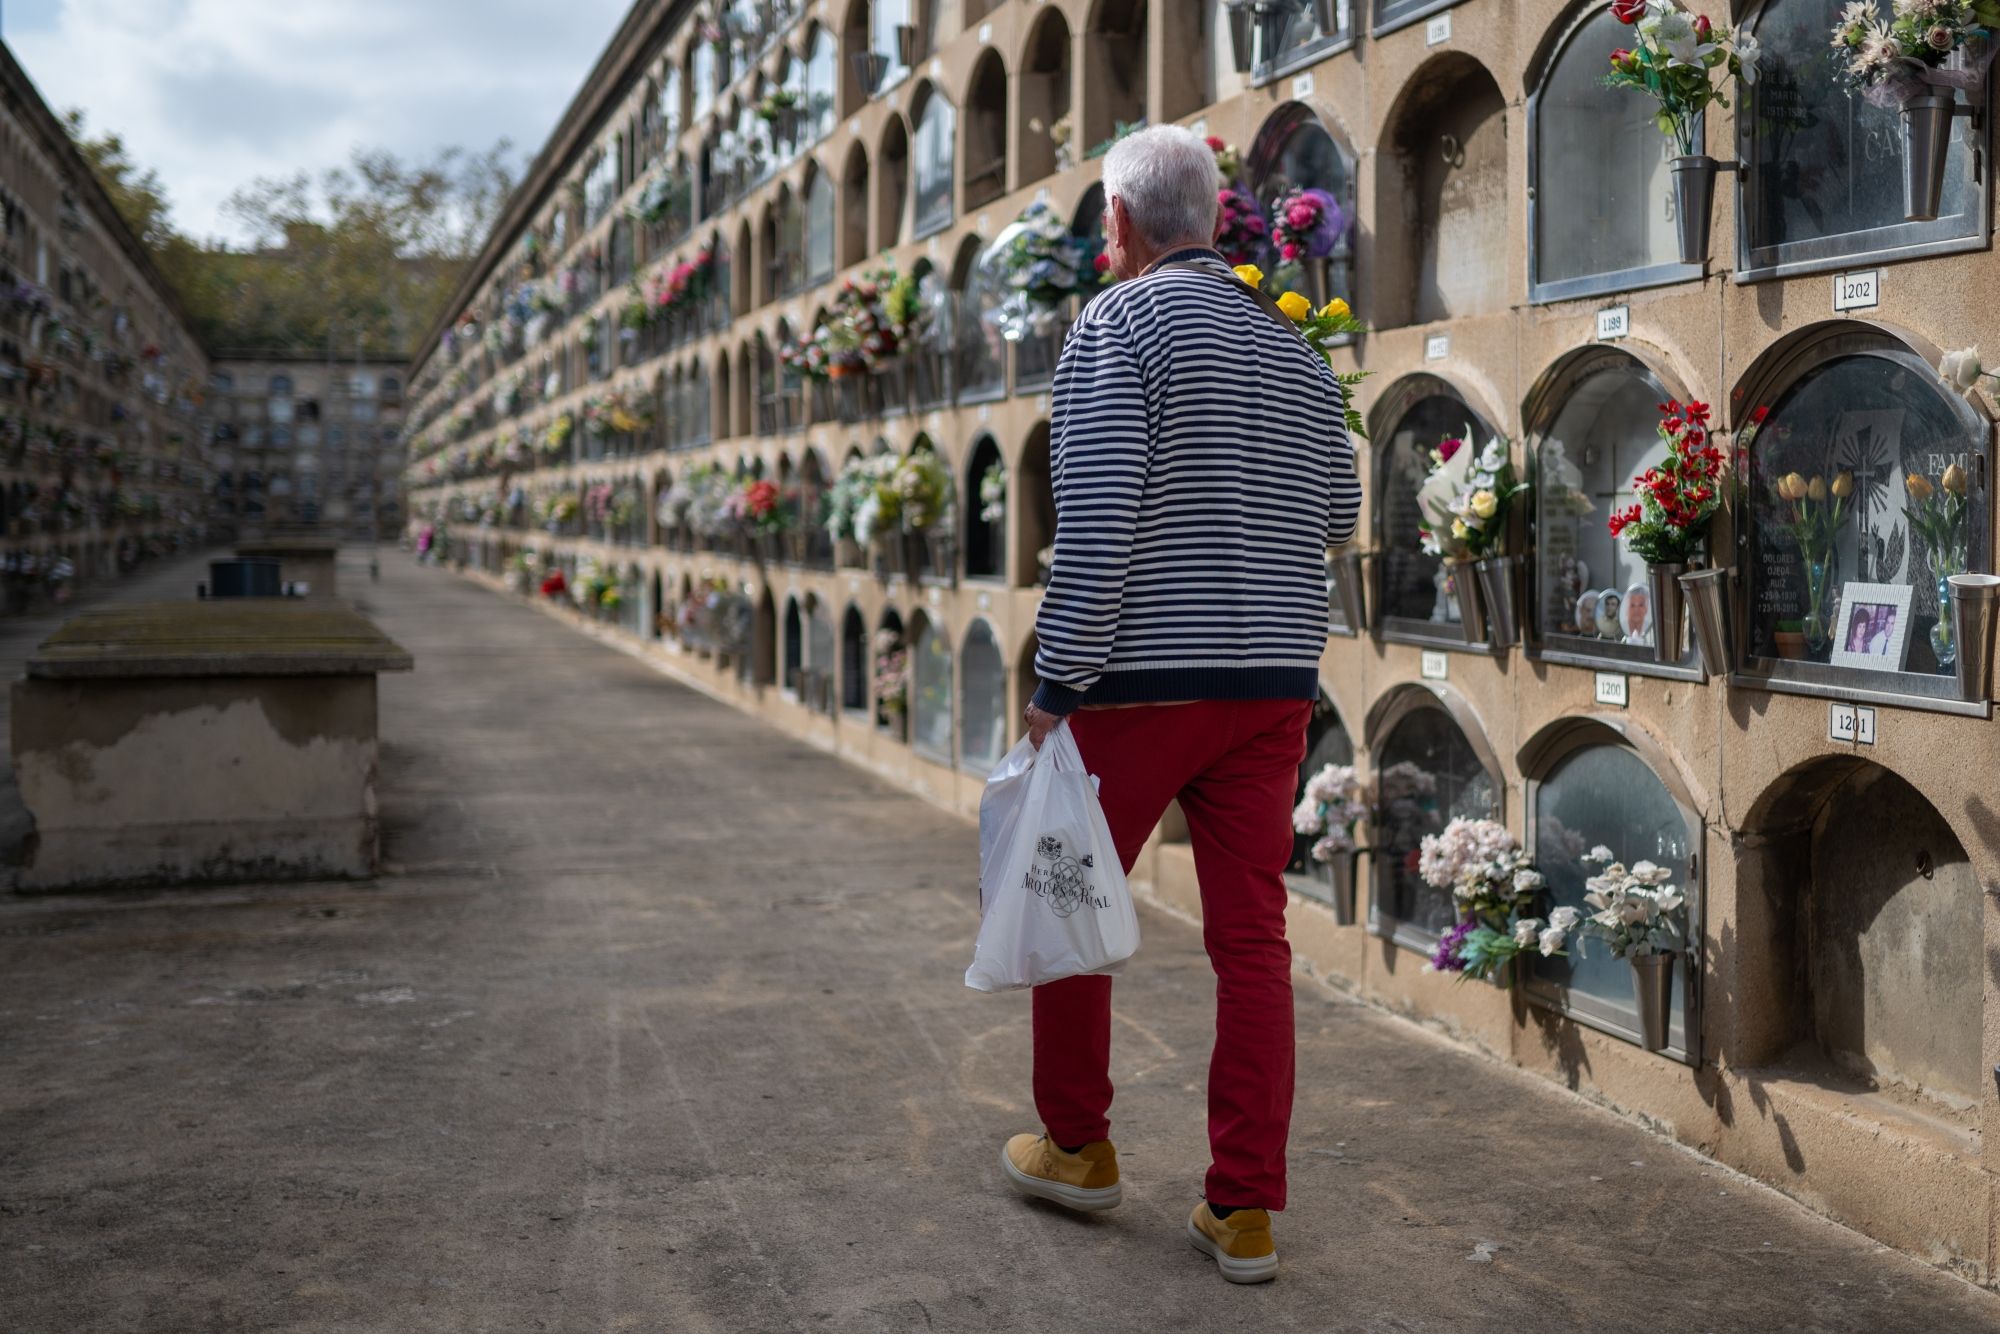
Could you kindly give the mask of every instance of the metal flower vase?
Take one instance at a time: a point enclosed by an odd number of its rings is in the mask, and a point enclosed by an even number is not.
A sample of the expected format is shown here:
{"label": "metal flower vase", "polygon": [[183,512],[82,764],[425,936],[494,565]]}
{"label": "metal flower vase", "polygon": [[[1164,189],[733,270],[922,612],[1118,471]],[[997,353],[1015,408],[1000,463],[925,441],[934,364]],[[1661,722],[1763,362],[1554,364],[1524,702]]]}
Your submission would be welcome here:
{"label": "metal flower vase", "polygon": [[1725,677],[1731,666],[1728,633],[1730,618],[1728,595],[1728,569],[1706,569],[1680,574],[1678,581],[1686,599],[1688,619],[1692,625],[1704,677]]}
{"label": "metal flower vase", "polygon": [[1956,108],[1952,92],[1932,90],[1914,96],[1901,103],[1900,115],[1904,155],[1904,192],[1906,221],[1931,221],[1937,218],[1948,162],[1952,126]]}
{"label": "metal flower vase", "polygon": [[1246,0],[1242,3],[1232,4],[1226,11],[1229,28],[1233,70],[1239,74],[1250,74],[1255,67],[1255,15]]}
{"label": "metal flower vase", "polygon": [[1627,957],[1632,969],[1641,1045],[1647,1052],[1659,1052],[1668,1047],[1675,954],[1653,953]]}
{"label": "metal flower vase", "polygon": [[1486,615],[1486,637],[1494,649],[1504,649],[1516,644],[1519,635],[1518,594],[1520,557],[1496,556],[1473,562]]}
{"label": "metal flower vase", "polygon": [[1724,163],[1705,155],[1674,156],[1669,161],[1680,262],[1690,265],[1704,265],[1709,257],[1711,220],[1716,175],[1720,170],[1736,171],[1737,163]]}
{"label": "metal flower vase", "polygon": [[1307,257],[1300,261],[1304,293],[1316,312],[1332,301],[1331,282],[1332,261],[1330,257]]}
{"label": "metal flower vase", "polygon": [[1366,632],[1367,624],[1362,558],[1360,554],[1349,552],[1334,557],[1329,566],[1333,605],[1340,613],[1343,628],[1348,632],[1358,636]]}
{"label": "metal flower vase", "polygon": [[1681,579],[1686,567],[1679,563],[1662,563],[1648,566],[1648,578],[1652,603],[1654,661],[1661,664],[1679,664],[1685,650],[1684,625],[1685,615]]}
{"label": "metal flower vase", "polygon": [[1313,0],[1312,7],[1315,20],[1320,36],[1331,37],[1339,31],[1337,0]]}
{"label": "metal flower vase", "polygon": [[1947,579],[1957,642],[1954,666],[1961,699],[1971,702],[1985,701],[1991,697],[1990,676],[1996,613],[1996,599],[2000,597],[2000,576],[1988,574],[1955,574]]}
{"label": "metal flower vase", "polygon": [[1447,566],[1447,575],[1460,612],[1460,629],[1463,642],[1469,645],[1485,643],[1486,639],[1486,618],[1479,591],[1479,582],[1470,563],[1453,562]]}
{"label": "metal flower vase", "polygon": [[895,28],[895,39],[899,63],[906,68],[914,67],[918,58],[917,37],[917,28],[910,24],[898,24]]}
{"label": "metal flower vase", "polygon": [[1359,851],[1351,851],[1320,865],[1321,877],[1328,890],[1328,902],[1337,926],[1353,926],[1356,921],[1356,863]]}

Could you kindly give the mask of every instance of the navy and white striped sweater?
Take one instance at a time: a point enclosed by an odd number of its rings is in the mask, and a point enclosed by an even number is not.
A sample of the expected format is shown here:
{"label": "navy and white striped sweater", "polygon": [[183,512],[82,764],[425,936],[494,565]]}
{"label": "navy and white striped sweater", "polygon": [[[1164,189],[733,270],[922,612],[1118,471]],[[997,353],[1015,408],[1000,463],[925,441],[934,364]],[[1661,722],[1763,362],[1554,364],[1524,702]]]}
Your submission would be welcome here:
{"label": "navy and white striped sweater", "polygon": [[[1061,716],[1085,705],[1224,699],[1316,699],[1319,661],[1328,634],[1324,552],[1353,536],[1361,495],[1339,384],[1321,357],[1233,284],[1202,273],[1169,268],[1117,285],[1093,299],[1068,336],[1053,383],[1052,468],[1058,523],[1051,577],[1037,617],[1037,707]],[[1199,259],[1226,276],[1229,267],[1206,249],[1178,252],[1168,260]]]}

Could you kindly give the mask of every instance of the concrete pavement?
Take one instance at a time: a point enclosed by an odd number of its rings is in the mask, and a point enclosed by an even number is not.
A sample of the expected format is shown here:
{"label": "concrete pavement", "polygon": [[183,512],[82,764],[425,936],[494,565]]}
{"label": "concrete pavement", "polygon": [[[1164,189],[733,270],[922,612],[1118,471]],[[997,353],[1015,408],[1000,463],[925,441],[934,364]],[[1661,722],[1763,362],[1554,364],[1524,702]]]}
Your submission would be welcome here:
{"label": "concrete pavement", "polygon": [[453,575],[386,557],[380,586],[345,568],[341,581],[418,660],[415,673],[383,680],[385,878],[374,882],[0,902],[0,1331],[322,1331],[1833,1330],[2000,1329],[2000,1299],[1874,1244],[1576,1099],[1309,984],[1301,984],[1299,1092],[1281,1280],[1264,1289],[1229,1288],[1180,1235],[1206,1160],[1201,1108],[1213,986],[1194,930],[1148,913],[1144,952],[1118,984],[1116,1127],[1128,1188],[1122,1209],[1087,1219],[1006,1194],[995,1160],[1004,1135],[1030,1126],[1025,996],[978,996],[959,985],[977,922],[972,828]]}

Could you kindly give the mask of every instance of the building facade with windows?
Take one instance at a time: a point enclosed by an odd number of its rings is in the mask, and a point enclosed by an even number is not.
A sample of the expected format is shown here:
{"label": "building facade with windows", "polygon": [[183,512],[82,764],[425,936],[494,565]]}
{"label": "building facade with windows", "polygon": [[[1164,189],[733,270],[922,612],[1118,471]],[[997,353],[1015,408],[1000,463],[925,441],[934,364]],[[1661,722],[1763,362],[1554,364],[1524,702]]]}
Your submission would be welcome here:
{"label": "building facade with windows", "polygon": [[10,51],[0,46],[0,389],[0,615],[39,610],[66,602],[79,587],[114,580],[150,559],[198,547],[205,537],[208,479],[204,410],[207,364],[164,281]]}
{"label": "building facade with windows", "polygon": [[[1295,186],[1323,189],[1340,217],[1325,279],[1372,328],[1339,357],[1367,371],[1364,539],[1329,560],[1330,599],[1357,567],[1365,598],[1338,598],[1307,767],[1352,762],[1375,789],[1352,911],[1301,842],[1292,932],[1303,967],[1622,1110],[1889,1243],[1988,1283],[2000,1269],[1989,1131],[2000,1131],[2000,989],[1988,981],[2000,936],[1991,688],[1959,689],[1948,574],[1992,571],[1993,398],[1940,378],[1943,349],[2000,343],[1993,286],[1991,115],[1959,119],[1934,218],[1910,219],[1898,118],[1848,94],[1827,43],[1839,0],[1767,0],[1737,16],[1764,51],[1757,76],[1702,128],[1710,155],[1743,164],[1718,182],[1706,256],[1681,252],[1667,146],[1642,99],[1602,86],[1608,53],[1631,37],[1600,5],[1549,0],[1340,0],[1325,32],[1309,3],[1239,30],[1219,0],[642,1],[603,54],[411,372],[409,519],[453,564],[616,638],[754,715],[970,815],[1035,686],[1033,619],[1052,535],[1047,398],[1065,307],[1010,326],[1004,264],[981,259],[1037,203],[1087,245],[1102,213],[1096,150],[1136,123],[1194,124],[1234,149],[1236,184],[1265,208]],[[1510,988],[1456,983],[1423,967],[1454,909],[1416,874],[1417,848],[1456,814],[1500,819],[1525,843],[1557,904],[1581,905],[1593,847],[1669,868],[1686,893],[1692,946],[1674,965],[1665,1044],[1646,1049],[1629,965],[1591,953],[1522,962]],[[1658,403],[1707,402],[1734,471],[1731,505],[1700,556],[1728,594],[1717,661],[1661,644],[1648,570],[1605,526],[1661,452]],[[1464,573],[1423,552],[1416,490],[1445,438],[1502,443],[1530,487],[1509,518],[1516,643],[1467,623]],[[1171,815],[1134,874],[1165,902],[1195,909],[1193,859]],[[908,483],[921,513],[828,526],[870,471]],[[879,296],[890,336],[861,349],[816,334]],[[1814,527],[1792,476],[1839,485],[1837,515]],[[1955,498],[1955,541],[1931,541],[1923,491]]]}
{"label": "building facade with windows", "polygon": [[338,362],[321,357],[268,352],[223,354],[215,362],[210,373],[214,524],[219,534],[232,538],[262,531],[310,526],[357,541],[393,540],[402,530],[401,492],[404,457],[401,435],[404,365],[400,363]]}

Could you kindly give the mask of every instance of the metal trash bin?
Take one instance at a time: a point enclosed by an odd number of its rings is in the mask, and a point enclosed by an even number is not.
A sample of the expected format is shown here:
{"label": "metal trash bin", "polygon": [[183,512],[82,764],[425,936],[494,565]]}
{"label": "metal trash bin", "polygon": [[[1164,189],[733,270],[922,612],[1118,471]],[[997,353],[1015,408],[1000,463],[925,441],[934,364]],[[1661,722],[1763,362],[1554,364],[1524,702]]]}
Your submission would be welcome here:
{"label": "metal trash bin", "polygon": [[284,596],[280,562],[275,560],[235,558],[210,561],[209,566],[210,576],[200,595],[213,598],[276,597]]}

